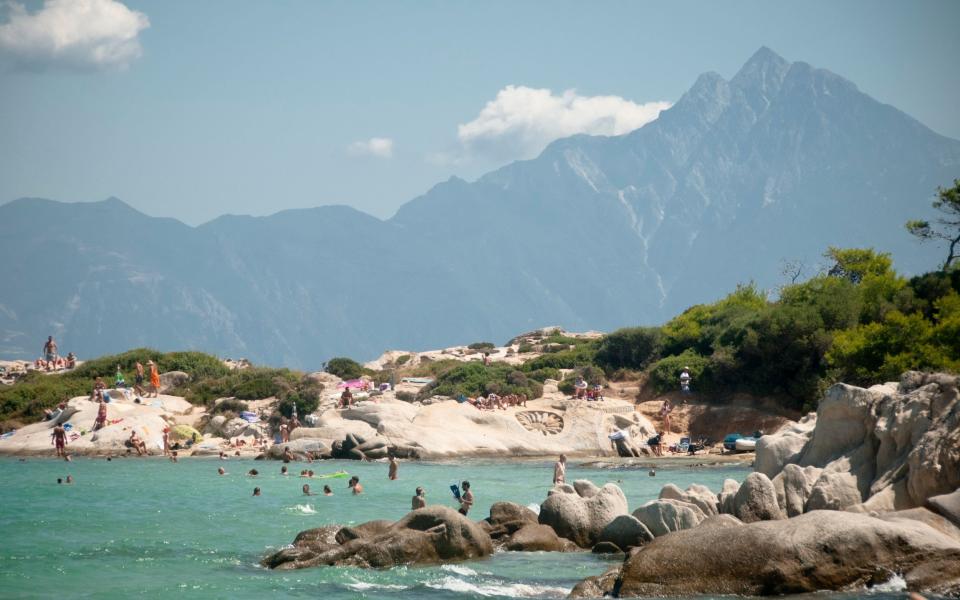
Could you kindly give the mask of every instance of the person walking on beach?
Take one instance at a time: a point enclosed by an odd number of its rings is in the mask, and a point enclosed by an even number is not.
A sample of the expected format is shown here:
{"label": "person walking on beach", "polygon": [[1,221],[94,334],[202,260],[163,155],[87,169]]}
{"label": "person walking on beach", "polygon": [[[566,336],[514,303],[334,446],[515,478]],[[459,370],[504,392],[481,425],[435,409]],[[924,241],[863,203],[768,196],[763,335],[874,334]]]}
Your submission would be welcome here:
{"label": "person walking on beach", "polygon": [[56,451],[56,455],[58,458],[62,457],[66,457],[65,445],[67,444],[67,440],[66,431],[61,423],[54,428],[52,435],[52,442],[55,446]]}
{"label": "person walking on beach", "polygon": [[159,392],[160,382],[158,367],[154,361],[151,360],[147,362],[150,367],[150,382],[153,394],[153,397],[158,397]]}
{"label": "person walking on beach", "polygon": [[462,487],[463,491],[459,499],[460,505],[458,512],[463,515],[466,516],[474,503],[474,496],[471,490],[469,481],[462,481]]}
{"label": "person walking on beach", "polygon": [[398,477],[398,464],[397,460],[395,456],[391,455],[389,459],[388,480],[396,480]]}
{"label": "person walking on beach", "polygon": [[565,473],[566,455],[561,454],[558,461],[557,461],[554,466],[553,485],[561,485],[565,483]]}
{"label": "person walking on beach", "polygon": [[58,349],[57,345],[52,335],[50,335],[44,345],[42,353],[46,362],[46,367],[48,371],[52,369],[56,362]]}
{"label": "person walking on beach", "polygon": [[165,426],[162,430],[162,434],[163,454],[165,456],[169,455],[171,451],[169,441],[170,428]]}
{"label": "person walking on beach", "polygon": [[425,493],[423,487],[417,487],[415,491],[416,492],[412,499],[412,510],[416,510],[420,508],[424,508],[426,506]]}
{"label": "person walking on beach", "polygon": [[146,395],[145,391],[143,387],[144,379],[144,368],[143,364],[137,361],[135,365],[136,372],[135,375],[135,381],[134,390],[138,396],[144,396]]}

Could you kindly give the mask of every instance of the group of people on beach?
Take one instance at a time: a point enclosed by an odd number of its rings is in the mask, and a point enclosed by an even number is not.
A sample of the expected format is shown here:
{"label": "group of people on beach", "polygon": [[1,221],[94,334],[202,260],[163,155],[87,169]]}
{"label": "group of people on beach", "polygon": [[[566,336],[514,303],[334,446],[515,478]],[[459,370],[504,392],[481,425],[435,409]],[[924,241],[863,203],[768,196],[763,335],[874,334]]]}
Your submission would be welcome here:
{"label": "group of people on beach", "polygon": [[498,409],[507,410],[508,407],[519,406],[527,407],[527,398],[526,394],[510,394],[501,396],[494,393],[490,393],[485,397],[479,394],[476,398],[463,395],[457,398],[459,402],[469,404],[480,410],[493,410]]}
{"label": "group of people on beach", "polygon": [[42,347],[41,358],[34,360],[34,366],[37,370],[56,371],[75,368],[77,363],[77,358],[73,352],[68,353],[66,357],[60,356],[58,346],[52,335],[50,335]]}

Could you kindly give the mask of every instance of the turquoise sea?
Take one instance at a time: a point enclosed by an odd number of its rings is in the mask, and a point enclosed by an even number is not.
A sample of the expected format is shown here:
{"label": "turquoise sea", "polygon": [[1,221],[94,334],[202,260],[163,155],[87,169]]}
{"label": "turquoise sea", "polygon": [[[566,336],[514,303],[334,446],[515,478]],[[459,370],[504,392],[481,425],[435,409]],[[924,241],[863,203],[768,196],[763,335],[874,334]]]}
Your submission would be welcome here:
{"label": "turquoise sea", "polygon": [[[387,464],[340,461],[290,464],[291,476],[280,475],[281,463],[247,460],[183,459],[176,464],[160,459],[78,459],[70,463],[46,459],[0,459],[0,598],[129,598],[133,597],[256,598],[289,597],[431,599],[499,598],[563,598],[579,579],[602,572],[619,561],[586,553],[497,553],[490,559],[426,568],[400,568],[380,571],[329,567],[279,572],[268,571],[257,564],[263,556],[292,541],[298,531],[326,524],[354,524],[379,518],[396,519],[407,513],[415,487],[425,486],[429,502],[455,506],[448,486],[455,481],[470,479],[478,501],[470,517],[483,519],[494,501],[509,500],[525,505],[541,503],[550,485],[552,462],[465,461],[453,463],[401,463],[399,481],[387,481]],[[724,478],[743,479],[748,471],[742,467],[662,468],[654,479],[644,470],[579,468],[574,461],[568,470],[568,480],[586,478],[600,484],[613,480],[623,487],[632,508],[656,497],[661,486],[671,481],[683,488],[696,481],[718,490]],[[367,493],[354,497],[347,492],[345,479],[307,480],[295,475],[308,466],[319,475],[343,469],[361,477]],[[317,491],[328,482],[337,495],[305,497],[300,490],[306,481]],[[55,483],[70,473],[76,482],[69,486]],[[252,497],[253,487],[262,487],[262,497]],[[245,474],[254,467],[261,473],[255,478]],[[224,477],[216,474],[221,465],[229,472]],[[872,594],[873,598],[904,596]],[[821,599],[853,596],[816,596]]]}

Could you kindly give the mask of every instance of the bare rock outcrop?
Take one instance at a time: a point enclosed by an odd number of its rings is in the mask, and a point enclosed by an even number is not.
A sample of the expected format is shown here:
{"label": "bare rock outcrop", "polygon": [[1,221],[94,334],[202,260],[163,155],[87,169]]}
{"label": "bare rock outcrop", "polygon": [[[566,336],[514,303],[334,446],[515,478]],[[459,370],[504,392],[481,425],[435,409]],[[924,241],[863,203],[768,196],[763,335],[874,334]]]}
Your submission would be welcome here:
{"label": "bare rock outcrop", "polygon": [[608,524],[601,532],[596,543],[609,543],[615,545],[619,551],[625,552],[634,547],[640,546],[653,540],[654,536],[651,532],[639,519],[631,515],[620,515]]}
{"label": "bare rock outcrop", "polygon": [[628,506],[626,498],[620,488],[611,482],[599,488],[595,486],[575,483],[573,488],[568,490],[569,486],[556,487],[543,503],[538,517],[539,523],[551,526],[558,535],[570,540],[582,548],[591,548],[598,540],[603,529],[618,516],[628,514]]}
{"label": "bare rock outcrop", "polygon": [[823,590],[850,590],[883,583],[898,574],[903,577],[909,590],[948,593],[960,590],[960,543],[923,522],[906,520],[886,521],[866,515],[833,511],[815,511],[789,519],[756,522],[742,525],[730,522],[710,525],[711,520],[729,518],[722,516],[707,520],[699,527],[660,537],[632,552],[618,571],[585,580],[575,587],[570,597],[595,597],[680,596],[706,594],[773,595],[813,592]]}
{"label": "bare rock outcrop", "polygon": [[689,503],[671,499],[662,499],[649,502],[633,511],[633,516],[643,524],[653,536],[658,537],[673,532],[695,527],[707,517],[696,505]]}
{"label": "bare rock outcrop", "polygon": [[291,548],[286,548],[263,559],[264,566],[277,569],[294,569],[324,565],[382,568],[404,565],[433,564],[489,556],[493,551],[492,541],[483,528],[451,508],[440,506],[430,506],[410,512],[394,524],[386,525],[382,522],[373,522],[352,528],[347,534],[338,529],[331,540],[329,529],[311,530],[299,534]]}
{"label": "bare rock outcrop", "polygon": [[712,516],[718,514],[718,496],[705,486],[698,484],[691,484],[686,491],[682,491],[679,487],[672,483],[664,486],[661,490],[659,497],[661,499],[672,499],[696,505],[706,516]]}
{"label": "bare rock outcrop", "polygon": [[[866,512],[885,512],[923,506],[929,498],[951,492],[960,486],[960,397],[957,375],[906,372],[900,382],[874,386],[868,389],[841,384],[832,386],[821,401],[816,414],[761,439],[757,445],[756,470],[775,479],[789,464],[822,469],[812,486],[804,510],[827,508]],[[785,507],[790,515],[797,505],[786,501],[786,474],[783,481]],[[803,493],[804,486],[792,485],[792,490]],[[809,471],[803,478],[809,482]]]}

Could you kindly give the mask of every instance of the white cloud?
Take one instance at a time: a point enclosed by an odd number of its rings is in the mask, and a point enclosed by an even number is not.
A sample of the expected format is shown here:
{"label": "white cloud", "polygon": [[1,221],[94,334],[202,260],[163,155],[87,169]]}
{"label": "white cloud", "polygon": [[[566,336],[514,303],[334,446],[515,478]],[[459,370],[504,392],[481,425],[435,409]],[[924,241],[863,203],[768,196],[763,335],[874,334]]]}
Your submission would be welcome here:
{"label": "white cloud", "polygon": [[122,69],[141,56],[142,51],[138,37],[139,33],[150,25],[147,15],[130,9],[117,0],[44,0],[43,7],[30,14],[23,4],[9,2],[9,20],[0,26],[0,50],[18,65],[39,68],[54,66],[91,69]]}
{"label": "white cloud", "polygon": [[557,95],[550,90],[510,85],[499,91],[495,99],[488,102],[474,120],[458,126],[458,138],[468,154],[483,154],[498,158],[530,158],[540,153],[551,141],[579,133],[598,135],[618,135],[634,130],[655,119],[670,103],[661,101],[638,104],[618,96],[580,96],[573,90],[567,90]]}
{"label": "white cloud", "polygon": [[372,137],[368,140],[355,142],[349,145],[347,149],[349,154],[353,156],[371,156],[381,158],[391,158],[393,155],[393,149],[394,141],[389,138]]}

